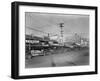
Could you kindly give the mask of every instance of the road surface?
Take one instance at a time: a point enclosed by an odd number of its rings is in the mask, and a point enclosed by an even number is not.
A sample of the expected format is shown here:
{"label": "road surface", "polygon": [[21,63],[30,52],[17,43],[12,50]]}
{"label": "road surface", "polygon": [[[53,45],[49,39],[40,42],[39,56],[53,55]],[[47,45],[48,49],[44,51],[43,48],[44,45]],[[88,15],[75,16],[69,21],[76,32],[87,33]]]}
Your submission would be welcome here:
{"label": "road surface", "polygon": [[89,65],[89,49],[83,49],[79,50],[74,50],[66,52],[66,53],[52,54],[44,56],[38,56],[34,57],[31,59],[26,59],[25,62],[25,68],[33,68],[48,67],[53,67],[68,66],[74,66],[85,65]]}

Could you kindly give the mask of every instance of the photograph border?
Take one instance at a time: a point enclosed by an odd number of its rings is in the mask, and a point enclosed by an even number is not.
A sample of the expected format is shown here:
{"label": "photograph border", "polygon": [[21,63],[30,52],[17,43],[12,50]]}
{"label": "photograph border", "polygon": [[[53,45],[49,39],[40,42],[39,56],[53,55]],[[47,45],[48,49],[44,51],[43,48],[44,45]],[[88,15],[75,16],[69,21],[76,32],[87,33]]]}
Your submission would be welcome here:
{"label": "photograph border", "polygon": [[[97,53],[98,49],[97,47],[98,43],[97,38],[97,29],[98,31],[97,26],[98,22],[97,20],[97,16],[98,10],[96,6],[89,6],[73,5],[57,4],[41,3],[21,2],[12,2],[11,7],[11,78],[16,79],[21,79],[32,78],[36,78],[51,77],[65,76],[80,75],[85,75],[92,74],[96,74],[98,73],[97,66],[98,68],[97,64],[98,65],[97,59],[98,61],[97,56],[98,58]],[[83,72],[67,73],[51,74],[35,75],[30,75],[20,76],[19,73],[19,39],[20,41],[19,36],[19,7],[20,5],[27,6],[33,6],[48,7],[63,8],[69,8],[80,9],[84,9],[95,10],[95,71]]]}

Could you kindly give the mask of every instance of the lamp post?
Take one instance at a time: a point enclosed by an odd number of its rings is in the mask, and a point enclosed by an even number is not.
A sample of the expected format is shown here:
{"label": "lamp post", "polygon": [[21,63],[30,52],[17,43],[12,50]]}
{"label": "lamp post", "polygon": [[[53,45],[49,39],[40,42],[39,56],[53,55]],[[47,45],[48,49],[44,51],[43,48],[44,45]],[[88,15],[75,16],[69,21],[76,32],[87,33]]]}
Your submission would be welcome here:
{"label": "lamp post", "polygon": [[60,23],[59,25],[61,30],[60,32],[61,36],[61,42],[63,45],[63,38],[64,30],[63,32],[64,23]]}

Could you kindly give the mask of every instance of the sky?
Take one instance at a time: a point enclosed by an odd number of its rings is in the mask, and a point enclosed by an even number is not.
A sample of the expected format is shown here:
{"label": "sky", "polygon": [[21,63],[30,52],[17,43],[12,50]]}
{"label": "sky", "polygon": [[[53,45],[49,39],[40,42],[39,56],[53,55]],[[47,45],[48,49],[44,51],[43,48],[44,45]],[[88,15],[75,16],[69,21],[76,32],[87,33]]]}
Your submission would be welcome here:
{"label": "sky", "polygon": [[[64,33],[63,36],[64,36],[63,40],[65,40],[65,38],[69,37],[76,33],[82,35],[84,37],[88,38],[89,36],[89,15],[86,15],[82,14],[84,15],[80,14],[82,15],[76,14],[62,14],[54,13],[56,14],[50,13],[46,13],[30,12],[25,12],[25,20],[26,34],[30,34],[40,36],[47,36],[46,32],[47,33],[50,33],[50,35],[54,35],[56,34],[60,36],[61,35],[60,32],[61,31],[60,26],[59,24],[62,23],[64,23],[63,32]],[[32,30],[28,29],[30,28],[34,29]],[[39,31],[43,31],[44,32],[39,32]]]}

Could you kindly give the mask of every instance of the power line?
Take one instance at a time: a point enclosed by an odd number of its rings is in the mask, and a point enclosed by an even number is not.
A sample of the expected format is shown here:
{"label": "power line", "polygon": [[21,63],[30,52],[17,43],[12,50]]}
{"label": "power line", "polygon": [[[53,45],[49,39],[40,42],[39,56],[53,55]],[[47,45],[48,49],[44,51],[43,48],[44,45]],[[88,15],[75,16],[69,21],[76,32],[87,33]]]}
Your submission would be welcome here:
{"label": "power line", "polygon": [[42,31],[34,28],[29,27],[25,27],[31,30],[34,30],[42,33],[49,34],[47,33]]}
{"label": "power line", "polygon": [[31,30],[43,33],[48,35],[49,34],[50,35],[51,34],[51,36],[56,35],[58,34],[49,33],[43,31],[33,28],[27,26],[26,28],[30,29]]}

